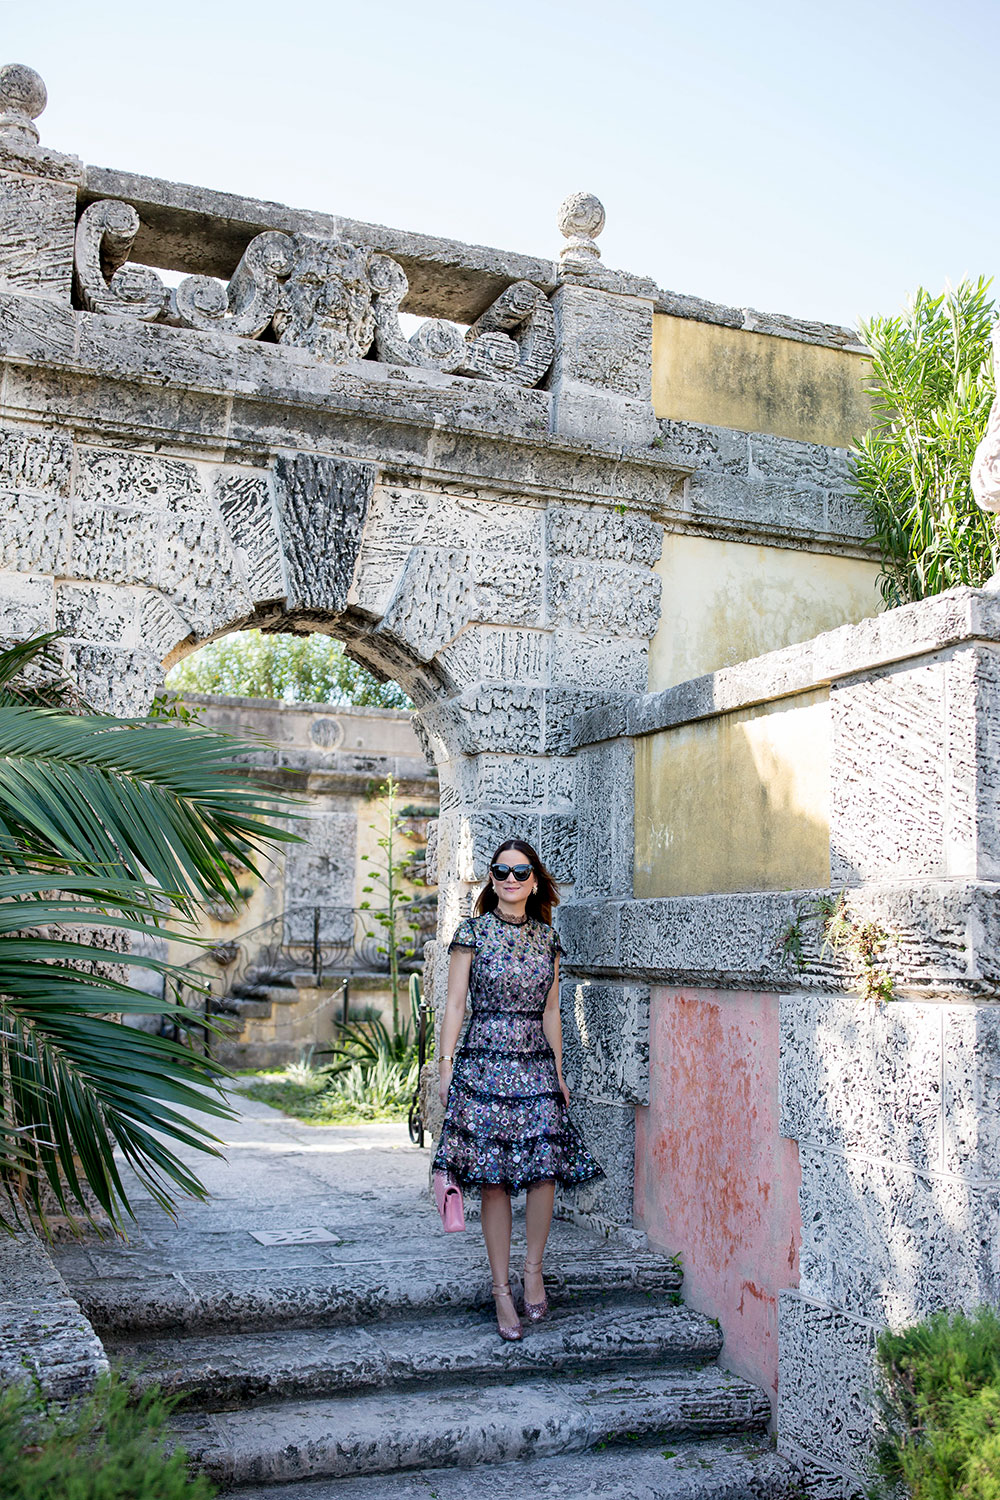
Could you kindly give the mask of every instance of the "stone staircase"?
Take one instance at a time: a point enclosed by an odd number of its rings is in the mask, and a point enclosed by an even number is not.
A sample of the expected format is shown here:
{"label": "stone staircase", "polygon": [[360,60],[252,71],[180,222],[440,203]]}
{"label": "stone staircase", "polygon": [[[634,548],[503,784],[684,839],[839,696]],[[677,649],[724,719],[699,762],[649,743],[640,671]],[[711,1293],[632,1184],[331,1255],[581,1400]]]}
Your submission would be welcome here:
{"label": "stone staircase", "polygon": [[680,1303],[680,1273],[671,1262],[646,1251],[625,1251],[568,1225],[555,1224],[546,1280],[553,1311],[517,1344],[503,1344],[495,1332],[480,1248],[471,1235],[438,1239],[439,1254],[408,1257],[405,1239],[394,1247],[391,1215],[366,1255],[266,1268],[263,1264],[137,1275],[127,1256],[99,1277],[87,1273],[85,1258],[69,1258],[61,1269],[107,1347],[139,1387],[154,1382],[183,1394],[174,1425],[194,1461],[229,1493],[251,1500],[480,1500],[485,1487],[500,1486],[507,1498],[608,1496],[620,1500],[776,1500],[797,1493],[791,1470],[772,1452],[766,1433],[770,1406],[761,1391],[718,1368],[721,1335],[709,1320]]}

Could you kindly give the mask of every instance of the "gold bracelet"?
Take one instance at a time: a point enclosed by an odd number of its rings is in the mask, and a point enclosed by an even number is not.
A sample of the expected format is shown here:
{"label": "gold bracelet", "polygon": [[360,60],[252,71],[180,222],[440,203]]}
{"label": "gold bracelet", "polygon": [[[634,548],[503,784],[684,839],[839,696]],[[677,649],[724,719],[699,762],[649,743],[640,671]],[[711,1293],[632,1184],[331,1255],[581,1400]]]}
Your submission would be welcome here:
{"label": "gold bracelet", "polygon": [[440,1062],[453,1062],[454,1058],[454,1053],[449,1055],[442,1055],[439,1059]]}

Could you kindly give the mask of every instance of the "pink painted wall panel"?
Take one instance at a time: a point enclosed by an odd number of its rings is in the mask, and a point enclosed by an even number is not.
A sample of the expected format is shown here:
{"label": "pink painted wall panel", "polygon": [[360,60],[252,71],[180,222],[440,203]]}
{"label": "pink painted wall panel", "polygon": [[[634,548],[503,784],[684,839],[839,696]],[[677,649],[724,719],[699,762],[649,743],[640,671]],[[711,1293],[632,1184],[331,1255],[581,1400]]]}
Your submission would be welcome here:
{"label": "pink painted wall panel", "polygon": [[775,1395],[778,1387],[777,1292],[797,1285],[801,1229],[798,1200],[800,1176],[797,1144],[778,1136],[779,997],[775,994],[662,987],[652,989],[650,1013],[650,1106],[637,1110],[635,1220],[656,1248],[682,1255],[685,1301],[718,1320],[726,1338],[721,1363]]}

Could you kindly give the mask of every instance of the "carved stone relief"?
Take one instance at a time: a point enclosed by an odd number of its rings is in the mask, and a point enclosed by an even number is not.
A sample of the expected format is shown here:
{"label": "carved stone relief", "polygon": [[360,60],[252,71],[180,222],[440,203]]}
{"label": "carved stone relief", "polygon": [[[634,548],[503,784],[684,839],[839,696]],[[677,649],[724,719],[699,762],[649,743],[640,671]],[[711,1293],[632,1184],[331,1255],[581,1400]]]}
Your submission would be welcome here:
{"label": "carved stone relief", "polygon": [[405,273],[390,257],[333,237],[267,231],[251,240],[228,284],[207,276],[189,276],[170,292],[154,269],[128,260],[141,226],[138,212],[127,202],[104,199],[85,208],[76,230],[75,282],[78,299],[89,312],[124,315],[189,328],[258,339],[270,329],[277,342],[308,349],[319,358],[334,365],[364,358],[373,347],[378,361],[531,388],[539,383],[551,364],[556,344],[554,313],[545,292],[528,281],[513,282],[467,331],[443,319],[427,319],[408,340],[400,327],[399,309],[410,288]]}

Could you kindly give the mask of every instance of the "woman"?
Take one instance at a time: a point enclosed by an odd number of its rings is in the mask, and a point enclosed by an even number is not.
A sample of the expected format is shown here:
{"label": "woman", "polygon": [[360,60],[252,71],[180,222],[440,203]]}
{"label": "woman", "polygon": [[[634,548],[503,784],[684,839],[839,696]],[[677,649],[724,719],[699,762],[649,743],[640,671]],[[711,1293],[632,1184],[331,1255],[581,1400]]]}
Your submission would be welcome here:
{"label": "woman", "polygon": [[[557,887],[531,845],[510,838],[501,844],[491,860],[488,882],[477,899],[474,916],[461,921],[452,940],[447,999],[439,1050],[440,1092],[445,1114],[433,1168],[449,1172],[464,1186],[481,1188],[481,1223],[491,1269],[499,1335],[506,1340],[519,1340],[523,1334],[509,1285],[512,1192],[527,1188],[524,1309],[527,1319],[537,1321],[548,1312],[541,1267],[551,1221],[556,1180],[570,1186],[603,1174],[568,1119],[569,1092],[563,1079],[558,970],[561,945],[549,922],[558,898]],[[460,1054],[455,1054],[469,995],[473,1012]]]}

